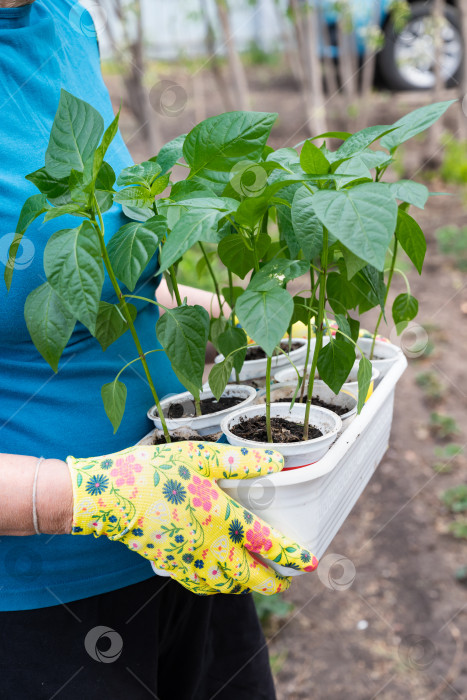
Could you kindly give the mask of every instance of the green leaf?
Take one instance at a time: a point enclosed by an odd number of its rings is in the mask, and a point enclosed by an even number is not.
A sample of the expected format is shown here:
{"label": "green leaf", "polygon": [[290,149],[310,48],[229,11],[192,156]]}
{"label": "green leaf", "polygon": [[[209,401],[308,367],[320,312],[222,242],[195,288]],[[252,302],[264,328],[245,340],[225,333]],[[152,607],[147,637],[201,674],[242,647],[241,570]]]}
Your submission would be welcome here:
{"label": "green leaf", "polygon": [[117,192],[114,196],[114,202],[130,207],[135,207],[143,209],[151,207],[154,203],[154,197],[145,187],[130,187]]}
{"label": "green leaf", "polygon": [[360,360],[357,374],[358,388],[358,395],[357,412],[360,413],[366,401],[372,378],[372,365],[369,359],[362,355]]}
{"label": "green leaf", "polygon": [[346,269],[347,275],[347,279],[350,280],[364,267],[366,266],[366,262],[353,253],[347,248],[345,246],[341,245],[343,257],[345,262]]}
{"label": "green leaf", "polygon": [[68,182],[68,176],[62,179],[58,179],[49,174],[45,167],[27,175],[26,174],[26,179],[34,184],[41,193],[45,195],[49,201],[55,204],[62,204],[70,201]]}
{"label": "green leaf", "polygon": [[330,336],[330,342],[321,348],[318,357],[318,370],[320,376],[336,395],[340,391],[354,365],[356,354],[355,345],[339,334],[334,338]]}
{"label": "green leaf", "polygon": [[78,488],[82,485],[83,477],[81,472],[78,472],[77,477],[77,486]]}
{"label": "green leaf", "polygon": [[290,281],[307,273],[309,269],[309,264],[305,261],[282,259],[281,258],[272,260],[261,267],[260,271],[253,276],[247,290],[265,291],[287,283]]}
{"label": "green leaf", "polygon": [[102,116],[91,105],[62,89],[58,108],[51,131],[49,144],[45,156],[45,168],[50,175],[58,179],[66,177],[70,174],[72,169],[83,171],[85,163],[93,154],[99,143],[104,130],[104,124]]}
{"label": "green leaf", "polygon": [[112,192],[115,184],[116,179],[115,172],[108,162],[103,162],[97,176],[95,184],[96,190],[100,190],[110,192]]}
{"label": "green leaf", "polygon": [[293,299],[294,305],[294,310],[293,315],[291,320],[291,324],[296,324],[294,323],[300,322],[307,326],[309,323],[314,312],[312,308],[309,307],[310,299],[299,296],[295,296]]}
{"label": "green leaf", "polygon": [[239,321],[246,332],[256,343],[262,347],[268,356],[272,356],[275,348],[280,342],[289,327],[294,308],[292,297],[287,290],[277,286],[265,291],[256,291],[247,289],[237,302],[236,313]]}
{"label": "green leaf", "polygon": [[[244,279],[246,275],[254,266],[254,262],[253,251],[250,242],[245,239],[241,234],[236,233],[227,236],[220,241],[218,247],[218,252],[220,259],[227,268],[242,279]],[[271,243],[271,239],[267,234],[261,233],[256,240],[256,248],[258,259],[261,259],[266,253]]]}
{"label": "green leaf", "polygon": [[100,172],[104,162],[104,159],[109,147],[117,134],[118,130],[120,114],[120,110],[109,126],[105,131],[101,142],[94,155],[92,166],[92,173],[91,178],[93,182],[95,182]]}
{"label": "green leaf", "polygon": [[226,520],[229,518],[231,510],[230,502],[228,502],[227,505],[225,517],[225,521]]}
{"label": "green leaf", "polygon": [[160,476],[157,470],[155,468],[153,476],[153,484],[155,488],[159,485],[160,480]]}
{"label": "green leaf", "polygon": [[50,208],[48,204],[46,195],[42,194],[36,194],[28,198],[22,207],[16,229],[16,233],[10,246],[7,265],[5,265],[4,278],[7,290],[9,291],[11,284],[15,262],[19,247],[23,236],[28,227],[33,223],[33,221]]}
{"label": "green leaf", "polygon": [[346,158],[364,150],[375,141],[383,136],[392,132],[396,126],[386,125],[374,126],[367,127],[349,136],[341,146],[336,150],[335,155],[336,159]]}
{"label": "green leaf", "polygon": [[284,148],[278,149],[268,155],[266,161],[269,162],[274,162],[289,170],[291,165],[298,165],[300,162],[300,158],[297,152],[294,148]]}
{"label": "green leaf", "polygon": [[224,212],[212,209],[206,210],[202,208],[188,211],[182,215],[168,236],[167,241],[163,247],[160,262],[160,271],[166,270],[184,254],[191,246],[200,241],[215,241],[218,224],[220,220],[225,216]]}
{"label": "green leaf", "polygon": [[409,321],[413,320],[418,315],[418,300],[408,293],[404,293],[397,296],[393,303],[392,310],[392,315],[397,328],[398,335],[405,329]]}
{"label": "green leaf", "polygon": [[214,364],[210,372],[208,380],[210,388],[216,399],[219,400],[223,393],[229,381],[234,365],[234,356],[225,358],[222,362]]}
{"label": "green leaf", "polygon": [[357,284],[363,280],[367,283],[378,302],[384,314],[384,310],[386,291],[386,286],[384,280],[384,273],[370,265],[366,265],[358,274],[358,280],[356,280]]}
{"label": "green leaf", "polygon": [[231,303],[231,293],[233,298],[233,305],[234,307],[238,299],[243,293],[245,291],[243,287],[233,286],[231,291],[230,287],[225,287],[221,288],[221,294],[230,306]]}
{"label": "green leaf", "polygon": [[372,180],[372,178],[370,170],[359,154],[344,161],[335,170],[336,175],[342,176],[338,183],[339,187],[343,187],[357,180]]}
{"label": "green leaf", "polygon": [[132,222],[123,226],[116,232],[107,245],[107,249],[112,266],[117,277],[129,290],[133,291],[143,271],[156,252],[161,241],[167,233],[167,226],[165,218],[160,216],[155,216],[144,222]]}
{"label": "green leaf", "polygon": [[124,415],[127,393],[126,384],[116,379],[113,382],[103,385],[101,389],[101,394],[106,414],[111,422],[114,429],[114,435],[117,431]]}
{"label": "green leaf", "polygon": [[168,186],[170,182],[170,174],[165,174],[167,175],[162,175],[156,178],[153,182],[151,186],[151,195],[154,197],[162,193]]}
{"label": "green leaf", "polygon": [[220,351],[218,341],[219,336],[226,330],[229,324],[227,320],[223,315],[218,318],[212,318],[210,322],[210,333],[209,338],[217,350],[219,353]]}
{"label": "green leaf", "polygon": [[161,167],[158,163],[151,161],[146,161],[139,164],[130,166],[122,170],[117,180],[117,186],[121,187],[134,186],[141,186],[150,189],[154,181],[161,173]]}
{"label": "green leaf", "polygon": [[32,224],[35,219],[50,208],[47,202],[47,197],[43,194],[36,194],[28,198],[25,202],[21,210],[16,228],[16,232],[20,234],[24,234],[28,227]]}
{"label": "green leaf", "polygon": [[348,190],[335,191],[323,190],[316,192],[313,196],[313,204],[316,215],[332,234],[356,255],[371,264],[379,270],[384,270],[385,257],[390,241],[394,233],[397,219],[397,205],[389,189],[385,183],[365,183]]}
{"label": "green leaf", "polygon": [[48,283],[45,283],[33,290],[27,297],[24,308],[24,316],[29,333],[35,346],[46,362],[57,372],[60,358],[72,334],[76,321],[73,315]]}
{"label": "green leaf", "polygon": [[445,112],[456,100],[434,103],[417,109],[405,115],[393,124],[397,129],[384,137],[381,141],[381,145],[392,152],[400,145],[417,134],[426,130],[442,116]]}
{"label": "green leaf", "polygon": [[183,155],[183,145],[187,136],[183,134],[172,140],[163,146],[155,159],[149,159],[151,160],[155,160],[161,168],[161,174],[164,175],[170,170]]}
{"label": "green leaf", "polygon": [[248,340],[244,329],[228,326],[228,328],[218,336],[218,347],[221,353],[226,357],[231,353],[235,353],[233,356],[233,367],[238,374],[243,366],[246,356]]}
{"label": "green leaf", "polygon": [[172,309],[168,309],[158,321],[156,325],[156,331],[157,337],[169,359],[175,373],[184,386],[196,396],[202,388],[206,349],[209,332],[209,316],[206,310],[200,306],[195,306],[183,306]]}
{"label": "green leaf", "polygon": [[44,218],[44,222],[49,221],[67,214],[71,215],[82,216],[86,216],[86,212],[84,209],[82,204],[73,202],[73,203],[64,204],[53,208],[48,209]]}
{"label": "green leaf", "polygon": [[402,180],[395,183],[390,183],[389,187],[392,193],[395,198],[423,209],[429,196],[429,190],[425,185],[409,180]]}
{"label": "green leaf", "polygon": [[320,149],[310,141],[306,140],[300,153],[300,164],[305,173],[312,174],[324,174],[328,173],[330,164]]}
{"label": "green leaf", "polygon": [[332,272],[328,274],[326,285],[326,292],[329,304],[335,313],[344,313],[349,309],[356,308],[359,302],[360,296],[358,286],[345,279],[345,276],[337,272]]}
{"label": "green leaf", "polygon": [[[220,182],[227,184],[232,167],[240,161],[248,159],[255,160],[260,158],[269,136],[272,127],[278,114],[255,112],[230,112],[209,118],[197,125],[186,137],[183,148],[183,154],[191,169],[190,178],[196,177],[211,180],[215,185]],[[224,177],[220,177],[214,173],[225,173]]]}
{"label": "green leaf", "polygon": [[426,240],[422,230],[416,221],[406,212],[399,208],[396,231],[396,237],[401,246],[408,256],[419,273],[421,274],[427,247]]}
{"label": "green leaf", "polygon": [[84,222],[77,228],[58,231],[48,240],[44,253],[44,269],[49,283],[75,316],[81,322],[94,334],[99,304],[104,278],[100,244],[98,234],[92,225],[88,222]]}
{"label": "green leaf", "polygon": [[277,224],[279,231],[279,237],[280,247],[283,247],[283,242],[287,246],[290,257],[297,257],[300,249],[300,245],[297,239],[292,222],[292,204],[295,193],[301,185],[297,183],[289,186],[281,192],[281,199],[274,198],[271,203],[275,205],[277,216]]}
{"label": "green leaf", "polygon": [[[96,324],[95,336],[104,351],[113,343],[121,337],[129,328],[128,324],[123,315],[121,308],[113,304],[102,301],[100,301]],[[126,303],[133,321],[135,320],[137,313],[136,307],[132,304]]]}
{"label": "green leaf", "polygon": [[323,246],[323,225],[316,215],[314,210],[313,201],[313,196],[306,187],[300,187],[295,194],[292,205],[292,219],[295,235],[304,255],[307,260],[311,261],[321,254]]}

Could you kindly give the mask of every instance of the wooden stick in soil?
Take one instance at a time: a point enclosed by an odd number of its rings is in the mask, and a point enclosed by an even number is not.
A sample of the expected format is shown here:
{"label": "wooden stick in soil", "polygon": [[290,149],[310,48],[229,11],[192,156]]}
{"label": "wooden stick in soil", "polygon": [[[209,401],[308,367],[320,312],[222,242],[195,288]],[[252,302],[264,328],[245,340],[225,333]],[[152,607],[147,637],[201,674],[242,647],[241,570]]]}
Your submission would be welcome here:
{"label": "wooden stick in soil", "polygon": [[273,441],[272,437],[271,424],[271,373],[272,357],[268,356],[267,358],[266,371],[266,421],[267,441],[272,444]]}
{"label": "wooden stick in soil", "polygon": [[312,400],[314,381],[318,358],[322,346],[323,336],[323,326],[326,296],[326,283],[328,259],[328,230],[323,226],[323,250],[321,260],[321,269],[319,277],[319,289],[318,312],[316,327],[316,344],[314,350],[308,388],[308,392],[304,422],[303,441],[308,440],[309,424],[309,417]]}
{"label": "wooden stick in soil", "polygon": [[126,320],[144,370],[162,425],[165,439],[168,444],[171,440],[159,398],[152,379],[147,362],[128,307],[120,288],[109,258],[105,244],[104,233],[104,225],[100,209],[95,196],[94,197],[94,206],[98,217],[99,225],[94,216],[92,221],[99,236],[103,261],[115,292],[119,301],[122,306],[122,311]]}

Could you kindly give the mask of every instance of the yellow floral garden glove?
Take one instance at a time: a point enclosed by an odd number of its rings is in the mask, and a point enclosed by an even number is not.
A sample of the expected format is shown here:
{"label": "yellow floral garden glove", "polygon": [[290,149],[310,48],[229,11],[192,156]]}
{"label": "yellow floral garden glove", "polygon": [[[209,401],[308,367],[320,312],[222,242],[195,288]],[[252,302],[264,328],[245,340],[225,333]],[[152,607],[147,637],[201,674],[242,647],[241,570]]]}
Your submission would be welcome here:
{"label": "yellow floral garden glove", "polygon": [[215,480],[221,478],[249,478],[280,471],[283,465],[283,456],[272,450],[246,449],[211,443],[179,442],[160,446],[136,446],[112,455],[87,459],[68,458],[74,494],[73,534],[102,536],[122,542],[130,549],[153,562],[157,568],[170,572],[171,576],[185,587],[198,594],[259,592],[268,595],[287,589],[291,582],[260,561],[256,554],[292,568],[313,571],[319,562],[308,550],[277,532],[260,519],[231,499],[219,488]]}

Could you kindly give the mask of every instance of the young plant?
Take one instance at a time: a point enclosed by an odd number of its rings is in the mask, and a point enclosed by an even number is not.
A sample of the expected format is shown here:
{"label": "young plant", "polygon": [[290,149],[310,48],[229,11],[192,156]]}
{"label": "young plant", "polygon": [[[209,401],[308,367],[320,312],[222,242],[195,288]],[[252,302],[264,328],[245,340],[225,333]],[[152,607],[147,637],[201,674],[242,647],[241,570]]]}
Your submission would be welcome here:
{"label": "young plant", "polygon": [[[167,240],[167,220],[156,212],[155,197],[167,187],[170,169],[179,157],[179,145],[168,144],[155,159],[124,169],[116,181],[121,191],[115,192],[116,175],[104,157],[117,132],[119,114],[105,131],[102,117],[92,106],[63,90],[45,156],[45,166],[27,177],[41,192],[26,201],[20,215],[16,234],[10,249],[10,264],[5,271],[5,283],[10,288],[14,261],[23,235],[33,220],[44,213],[46,222],[69,213],[82,221],[76,228],[61,230],[52,235],[47,243],[44,255],[44,270],[47,281],[28,295],[25,306],[25,318],[33,343],[55,372],[77,321],[84,324],[105,350],[127,330],[131,333],[138,356],[124,367],[113,381],[102,386],[102,397],[107,414],[116,432],[124,415],[127,390],[120,378],[123,371],[134,362],[141,363],[162,423],[166,440],[170,443],[170,436],[147,360],[148,355],[161,349],[144,349],[135,327],[136,307],[128,300],[133,298],[156,304],[154,300],[132,294],[143,271]],[[196,398],[201,390],[205,350],[209,328],[208,312],[198,306],[181,304],[174,310],[167,309],[156,325],[157,337],[168,356],[177,375]],[[102,215],[115,203],[121,204],[129,215],[138,219],[122,226],[107,243]],[[106,271],[115,293],[116,304],[101,299]]]}

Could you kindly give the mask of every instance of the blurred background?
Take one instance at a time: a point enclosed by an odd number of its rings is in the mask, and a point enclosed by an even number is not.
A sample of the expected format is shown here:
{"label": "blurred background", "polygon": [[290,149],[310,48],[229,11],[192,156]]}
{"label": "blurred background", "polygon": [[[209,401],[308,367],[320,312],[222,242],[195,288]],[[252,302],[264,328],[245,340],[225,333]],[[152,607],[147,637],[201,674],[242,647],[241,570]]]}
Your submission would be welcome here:
{"label": "blurred background", "polygon": [[[81,32],[98,32],[105,79],[117,110],[122,103],[121,128],[134,159],[140,161],[156,154],[162,145],[209,116],[236,108],[278,112],[279,118],[272,134],[272,146],[292,146],[306,138],[331,130],[351,131],[375,124],[389,124],[414,108],[442,99],[458,99],[444,118],[424,136],[404,145],[387,179],[412,178],[425,183],[432,192],[449,194],[431,197],[425,210],[414,213],[428,238],[428,252],[423,278],[417,277],[402,255],[397,266],[408,274],[412,290],[420,301],[420,316],[398,340],[390,323],[382,332],[406,349],[410,366],[398,388],[392,439],[387,456],[329,550],[342,559],[323,560],[322,576],[300,577],[285,595],[256,601],[267,636],[280,700],[370,700],[453,700],[467,697],[467,512],[466,410],[467,406],[467,191],[467,73],[464,40],[467,36],[467,0],[392,0],[255,0],[90,0],[81,3],[93,16],[95,25],[80,8],[73,19]],[[210,289],[210,277],[188,257],[179,270],[185,282]],[[394,285],[393,297],[406,289],[402,276]]]}

